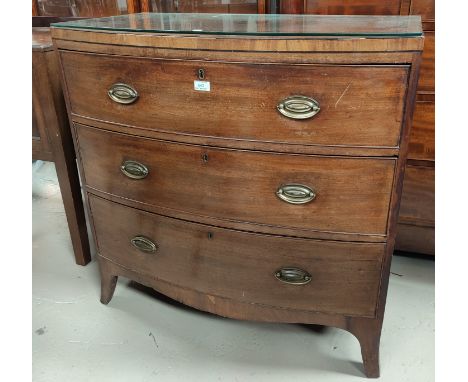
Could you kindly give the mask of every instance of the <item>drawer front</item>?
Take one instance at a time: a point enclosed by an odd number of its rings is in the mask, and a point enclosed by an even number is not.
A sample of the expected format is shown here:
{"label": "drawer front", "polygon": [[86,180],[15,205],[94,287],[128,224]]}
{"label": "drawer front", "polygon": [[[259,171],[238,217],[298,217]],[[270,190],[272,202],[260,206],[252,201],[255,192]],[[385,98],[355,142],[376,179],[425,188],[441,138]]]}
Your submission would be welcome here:
{"label": "drawer front", "polygon": [[405,172],[399,218],[399,223],[415,224],[429,226],[434,226],[435,220],[435,171],[434,167],[413,166],[407,165]]}
{"label": "drawer front", "polygon": [[[379,159],[312,156],[243,151],[173,143],[143,138],[77,125],[79,148],[86,184],[95,189],[144,203],[203,216],[281,227],[318,231],[372,234],[385,234],[395,163],[394,159]],[[123,173],[120,166],[133,160],[148,168],[148,174],[142,179],[136,180]],[[307,186],[315,195],[315,199],[303,204],[292,204],[314,195],[303,188],[279,187],[294,184]],[[299,199],[294,199],[294,193],[298,193]]]}
{"label": "drawer front", "polygon": [[[249,303],[254,303],[284,308],[331,313],[370,316],[374,315],[378,292],[384,244],[333,242],[300,239],[245,233],[182,221],[137,210],[90,195],[90,205],[94,222],[98,249],[100,255],[137,272],[154,277],[172,284],[212,295]],[[299,274],[298,282],[308,282],[304,284],[293,284],[285,282],[285,268],[293,268],[306,272]],[[305,279],[304,274],[310,275],[310,280]],[[274,276],[281,270],[281,274]]]}
{"label": "drawer front", "polygon": [[[306,145],[397,147],[399,142],[408,72],[408,66],[345,66],[229,64],[225,63],[174,61],[61,52],[62,59],[72,112],[78,115],[121,124],[170,133],[241,140]],[[112,100],[107,93],[115,83],[126,83],[139,94],[133,103],[123,104]],[[203,69],[204,80],[210,83],[210,91],[194,90],[194,80],[198,79],[198,69]],[[320,111],[309,119],[296,119],[315,113],[316,109],[311,100],[297,99],[290,101],[289,96],[307,96],[318,103]],[[123,101],[132,101],[131,95],[126,94]],[[278,110],[279,105],[287,117]]]}
{"label": "drawer front", "polygon": [[418,160],[435,160],[435,102],[416,102],[415,105],[411,135],[409,146],[408,158]]}
{"label": "drawer front", "polygon": [[[304,4],[305,6],[304,10],[306,14],[344,15],[400,15],[401,0],[354,0],[350,1],[336,0],[305,0]],[[288,7],[288,1],[282,3],[282,8],[284,3],[286,4],[284,7]]]}
{"label": "drawer front", "polygon": [[420,69],[418,84],[418,91],[429,92],[435,92],[435,32],[424,32],[425,36],[424,47]]}

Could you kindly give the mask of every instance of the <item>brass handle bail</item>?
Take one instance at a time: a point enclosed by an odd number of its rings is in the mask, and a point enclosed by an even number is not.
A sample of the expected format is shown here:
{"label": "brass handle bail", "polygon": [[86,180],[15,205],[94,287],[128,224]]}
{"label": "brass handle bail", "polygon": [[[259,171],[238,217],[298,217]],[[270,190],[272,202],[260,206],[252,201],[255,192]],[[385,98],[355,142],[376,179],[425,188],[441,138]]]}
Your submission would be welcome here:
{"label": "brass handle bail", "polygon": [[287,284],[298,285],[304,285],[310,282],[312,278],[310,274],[306,271],[299,268],[291,267],[285,267],[280,269],[275,272],[275,276],[278,280]]}
{"label": "brass handle bail", "polygon": [[283,115],[289,118],[298,120],[303,119],[307,119],[312,117],[319,113],[320,109],[319,103],[315,99],[305,96],[299,95],[295,95],[286,98],[277,104],[277,110]]}
{"label": "brass handle bail", "polygon": [[143,179],[149,174],[149,171],[147,167],[143,164],[136,161],[130,160],[128,160],[123,162],[120,168],[122,173],[129,178],[138,180]]}
{"label": "brass handle bail", "polygon": [[158,248],[157,244],[156,244],[148,238],[144,236],[136,236],[130,240],[131,244],[136,248],[141,251],[147,253],[152,253],[156,252]]}
{"label": "brass handle bail", "polygon": [[276,195],[282,200],[288,203],[293,204],[305,204],[310,202],[315,199],[316,193],[309,187],[304,185],[298,184],[288,184],[280,186],[276,192]]}
{"label": "brass handle bail", "polygon": [[134,88],[129,85],[122,83],[114,83],[108,91],[108,96],[115,102],[126,105],[134,103],[139,97],[138,92]]}

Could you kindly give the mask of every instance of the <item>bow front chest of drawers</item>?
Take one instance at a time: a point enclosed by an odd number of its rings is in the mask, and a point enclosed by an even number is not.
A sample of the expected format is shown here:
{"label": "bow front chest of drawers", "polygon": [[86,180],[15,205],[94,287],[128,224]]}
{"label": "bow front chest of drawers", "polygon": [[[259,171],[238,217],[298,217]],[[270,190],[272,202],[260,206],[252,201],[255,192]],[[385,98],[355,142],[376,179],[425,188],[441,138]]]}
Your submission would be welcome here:
{"label": "bow front chest of drawers", "polygon": [[55,24],[52,33],[61,64],[68,110],[99,258],[101,274],[101,302],[109,303],[120,275],[139,281],[186,305],[227,317],[248,320],[329,325],[351,331],[360,342],[366,376],[379,376],[378,353],[396,225],[423,38],[419,17],[140,14]]}

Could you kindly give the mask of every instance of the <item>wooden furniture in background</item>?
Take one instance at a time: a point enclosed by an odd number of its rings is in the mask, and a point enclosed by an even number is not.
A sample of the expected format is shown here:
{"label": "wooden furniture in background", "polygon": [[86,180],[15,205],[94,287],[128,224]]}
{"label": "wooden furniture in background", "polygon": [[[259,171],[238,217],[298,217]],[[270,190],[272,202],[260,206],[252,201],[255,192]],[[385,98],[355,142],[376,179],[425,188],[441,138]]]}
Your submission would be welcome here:
{"label": "wooden furniture in background", "polygon": [[32,0],[33,12],[33,16],[75,17],[100,17],[113,16],[123,14],[140,12],[140,2],[145,0],[127,0],[123,1],[113,0]]}
{"label": "wooden furniture in background", "polygon": [[175,0],[140,0],[140,7],[142,12],[162,12],[166,13],[170,12],[179,13],[265,13],[266,4],[268,0],[194,0],[185,1]]}
{"label": "wooden furniture in background", "polygon": [[33,96],[32,103],[32,158],[47,161],[54,161],[69,228],[76,264],[85,265],[91,260],[80,182],[77,169],[75,154],[59,77],[58,59],[53,47],[49,27],[34,27],[34,25],[48,25],[51,20],[37,19],[33,17],[32,40],[32,92]]}
{"label": "wooden furniture in background", "polygon": [[[258,321],[306,323],[335,326],[352,332],[360,342],[365,371],[368,377],[379,377],[379,346],[405,166],[423,40],[419,18],[306,16],[302,17],[241,15],[214,18],[203,15],[140,14],[119,17],[120,31],[102,30],[92,21],[83,20],[51,28],[60,57],[67,105],[96,244],[101,274],[101,302],[109,303],[120,275],[150,286],[180,302],[221,316]],[[197,28],[209,34],[187,34]],[[372,33],[388,33],[377,39]]]}
{"label": "wooden furniture in background", "polygon": [[435,0],[411,0],[410,14],[422,15],[423,27],[425,35],[425,43],[418,86],[413,126],[409,149],[407,168],[407,173],[405,177],[401,210],[399,221],[396,249],[434,255],[435,251],[435,151]]}
{"label": "wooden furniture in background", "polygon": [[127,0],[123,2],[115,0],[32,0],[33,16],[87,17],[98,17],[113,16],[122,14],[142,12],[165,12],[188,13],[264,13],[269,0],[173,0]]}
{"label": "wooden furniture in background", "polygon": [[434,79],[435,65],[435,0],[280,0],[280,13],[301,14],[334,14],[357,15],[421,15],[425,37],[425,42],[413,121],[413,125],[409,147],[407,167],[407,173],[405,177],[401,210],[398,222],[398,232],[396,240],[396,249],[406,251],[434,255],[435,251],[434,235],[435,217],[434,211],[435,193],[435,83]]}

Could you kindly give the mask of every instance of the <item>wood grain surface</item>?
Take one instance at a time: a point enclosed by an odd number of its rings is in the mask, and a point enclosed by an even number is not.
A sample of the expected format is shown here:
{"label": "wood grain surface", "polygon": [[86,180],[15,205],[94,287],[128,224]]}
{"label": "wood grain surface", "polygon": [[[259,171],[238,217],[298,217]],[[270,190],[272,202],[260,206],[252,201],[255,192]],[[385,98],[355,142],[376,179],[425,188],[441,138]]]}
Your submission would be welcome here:
{"label": "wood grain surface", "polygon": [[[372,234],[382,235],[385,240],[391,187],[393,183],[395,160],[390,158],[386,159],[305,156],[242,151],[171,143],[108,132],[84,126],[77,126],[77,136],[80,156],[84,170],[83,178],[87,186],[128,199],[163,208],[172,215],[178,211],[216,218],[219,225],[224,220],[234,220],[253,224],[249,230],[255,230],[254,224],[298,229],[305,231],[318,231]],[[284,184],[303,184],[314,190],[318,196],[312,201],[303,205],[293,205],[280,200],[275,193]],[[134,160],[143,164],[149,169],[149,176],[140,180],[130,179],[121,172],[120,167],[125,160]]]}
{"label": "wood grain surface", "polygon": [[397,227],[397,234],[395,248],[397,250],[406,252],[419,253],[426,255],[435,255],[435,227],[421,226],[413,224],[409,224],[399,223]]}
{"label": "wood grain surface", "polygon": [[[373,317],[375,310],[384,244],[363,244],[306,240],[244,233],[185,222],[129,208],[94,196],[89,197],[91,208],[94,219],[99,254],[127,268],[181,287],[243,302],[300,310],[368,316]],[[313,279],[306,285],[292,285],[281,282],[274,276],[275,271],[284,267],[297,267],[310,273]],[[140,234],[152,240],[159,248],[153,253],[145,253],[134,247],[129,240]]]}
{"label": "wood grain surface", "polygon": [[[239,140],[309,145],[362,146],[398,146],[399,142],[408,70],[407,66],[330,66],[242,65],[154,60],[61,52],[73,114],[160,131],[178,134],[224,138]],[[321,109],[317,115],[308,120],[294,120],[281,115],[276,109],[279,102],[292,95],[304,95],[317,100]],[[134,88],[139,94],[137,101],[129,105],[119,104],[109,98],[107,92],[114,83],[125,83]],[[194,85],[199,67],[205,71],[205,80],[211,82],[210,92],[194,91]],[[361,121],[366,121],[364,129]]]}
{"label": "wood grain surface", "polygon": [[435,0],[411,0],[411,4],[410,13],[416,15],[421,15],[423,21],[431,21],[435,20]]}
{"label": "wood grain surface", "polygon": [[417,101],[415,104],[413,123],[410,140],[408,158],[415,160],[422,160],[435,161],[435,103],[430,101],[426,102],[421,102]]}
{"label": "wood grain surface", "polygon": [[[354,0],[350,1],[336,0],[301,0],[304,5],[304,13],[309,14],[352,15],[399,15],[401,6],[405,0]],[[287,1],[283,1],[286,7],[293,2]]]}
{"label": "wood grain surface", "polygon": [[434,227],[435,221],[435,167],[416,166],[408,165],[406,169],[403,187],[403,191],[400,210],[399,223],[413,224]]}
{"label": "wood grain surface", "polygon": [[422,60],[419,79],[418,86],[418,92],[435,92],[435,32],[427,31],[425,33],[425,39],[424,50],[422,56]]}

